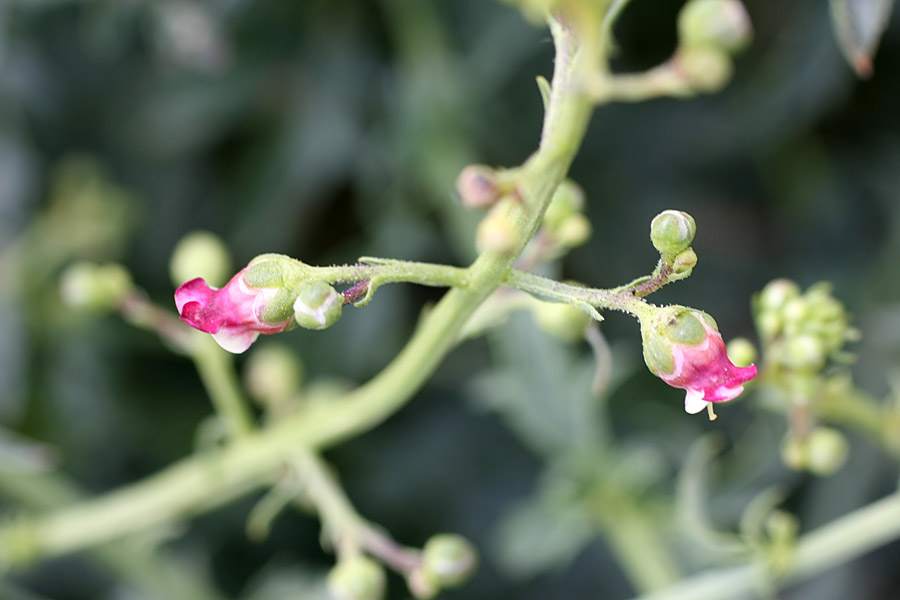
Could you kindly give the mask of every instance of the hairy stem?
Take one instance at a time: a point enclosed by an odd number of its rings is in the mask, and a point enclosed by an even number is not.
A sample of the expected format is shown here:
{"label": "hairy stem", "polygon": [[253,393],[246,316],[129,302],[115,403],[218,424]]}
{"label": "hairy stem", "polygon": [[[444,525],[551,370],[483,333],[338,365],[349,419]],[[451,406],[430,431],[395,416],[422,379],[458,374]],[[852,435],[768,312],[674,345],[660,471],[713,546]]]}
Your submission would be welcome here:
{"label": "hairy stem", "polygon": [[[32,557],[49,557],[90,547],[134,532],[181,519],[229,501],[264,484],[275,481],[281,467],[299,447],[311,449],[325,447],[372,428],[405,404],[432,374],[446,354],[455,346],[460,331],[474,311],[503,281],[518,256],[536,230],[555,189],[563,179],[586,131],[592,103],[580,90],[579,80],[585,76],[587,63],[573,31],[556,22],[552,28],[557,55],[551,95],[540,148],[523,166],[518,181],[517,200],[507,213],[518,237],[508,252],[484,252],[466,271],[466,286],[451,289],[430,313],[398,356],[380,374],[364,386],[325,407],[319,406],[281,421],[266,430],[253,433],[219,451],[185,459],[155,475],[96,499],[52,512],[30,523]],[[6,529],[0,527],[0,548],[15,542]]]}

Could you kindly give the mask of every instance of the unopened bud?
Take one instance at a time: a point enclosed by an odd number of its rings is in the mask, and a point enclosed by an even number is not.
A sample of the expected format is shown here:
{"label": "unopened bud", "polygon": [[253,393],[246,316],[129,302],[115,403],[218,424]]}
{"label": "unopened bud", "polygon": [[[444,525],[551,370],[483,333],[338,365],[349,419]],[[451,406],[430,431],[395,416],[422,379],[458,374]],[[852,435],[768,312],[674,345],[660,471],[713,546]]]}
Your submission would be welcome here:
{"label": "unopened bud", "polygon": [[785,437],[781,445],[781,456],[785,465],[791,469],[798,471],[805,469],[807,465],[807,453],[806,440],[789,432]]}
{"label": "unopened bud", "polygon": [[678,24],[680,44],[686,47],[710,46],[730,52],[736,52],[744,48],[751,41],[752,29],[749,17],[742,3],[738,0],[690,0],[679,14]]}
{"label": "unopened bud", "polygon": [[756,362],[757,356],[756,348],[747,338],[740,337],[733,339],[727,343],[726,348],[727,354],[730,360],[738,367],[744,367]]}
{"label": "unopened bud", "polygon": [[800,289],[798,285],[792,281],[785,279],[777,279],[767,284],[760,293],[758,302],[761,310],[772,311],[776,311],[780,310],[790,301],[800,296]]}
{"label": "unopened bud", "polygon": [[380,600],[384,597],[386,584],[385,576],[382,566],[370,559],[362,556],[358,556],[340,561],[329,573],[327,579],[328,591],[334,600]]}
{"label": "unopened bud", "polygon": [[331,286],[319,280],[303,287],[293,304],[294,316],[300,326],[308,329],[319,330],[329,327],[338,321],[342,313],[343,297]]}
{"label": "unopened bud", "polygon": [[470,542],[461,536],[454,534],[440,534],[434,536],[427,541],[423,549],[423,569],[426,575],[442,588],[458,586],[467,580],[475,570],[477,563],[477,552]]}
{"label": "unopened bud", "polygon": [[173,283],[177,286],[184,282],[200,276],[212,286],[221,286],[230,278],[232,271],[230,254],[222,239],[209,231],[194,231],[182,238],[176,245],[170,261],[170,273]]}
{"label": "unopened bud", "polygon": [[505,211],[494,210],[484,217],[476,230],[476,249],[480,252],[491,252],[499,254],[507,254],[515,248],[518,241],[518,232]]}
{"label": "unopened bud", "polygon": [[700,92],[707,93],[715,92],[723,88],[730,80],[733,70],[733,65],[730,57],[725,51],[711,47],[689,47],[679,49],[676,55],[677,67],[692,88]]}
{"label": "unopened bud", "polygon": [[407,586],[411,594],[416,598],[420,600],[429,600],[437,596],[440,591],[440,587],[428,573],[421,567],[416,567],[406,575]]}
{"label": "unopened bud", "polygon": [[244,375],[246,386],[250,395],[262,404],[270,407],[282,404],[298,392],[303,378],[303,367],[296,355],[283,345],[275,343],[270,343],[254,351],[247,360]]}
{"label": "unopened bud", "polygon": [[848,453],[848,444],[844,435],[836,429],[824,427],[819,427],[811,432],[807,441],[807,467],[811,473],[823,476],[833,474],[845,463]]}
{"label": "unopened bud", "polygon": [[654,217],[651,223],[650,237],[654,246],[666,262],[673,260],[679,253],[688,249],[693,241],[696,231],[696,226],[693,218],[688,214],[682,211],[672,210],[666,210]]}
{"label": "unopened bud", "polygon": [[555,239],[562,247],[571,248],[581,246],[589,240],[592,232],[592,227],[590,221],[582,214],[574,214],[567,218],[555,232]]}
{"label": "unopened bud", "polygon": [[690,274],[692,270],[697,264],[698,258],[695,252],[692,248],[688,248],[677,255],[672,263],[672,270],[675,275],[681,275],[686,276]]}
{"label": "unopened bud", "polygon": [[580,186],[571,180],[567,179],[562,182],[557,188],[545,213],[543,222],[548,227],[552,229],[559,229],[573,215],[580,214],[584,207],[584,193]]}
{"label": "unopened bud", "polygon": [[495,203],[501,195],[497,185],[495,170],[485,165],[467,165],[460,173],[456,182],[456,190],[463,204],[471,208],[480,208],[489,206]]}
{"label": "unopened bud", "polygon": [[811,335],[800,335],[786,340],[780,362],[791,369],[805,371],[818,371],[824,366],[826,357],[822,343],[818,338]]}
{"label": "unopened bud", "polygon": [[119,304],[133,290],[133,285],[129,272],[121,265],[113,263],[101,265],[87,262],[79,262],[68,267],[61,276],[60,291],[63,301],[69,306],[102,312],[115,309]]}
{"label": "unopened bud", "polygon": [[590,316],[584,311],[570,304],[563,303],[545,302],[536,301],[533,310],[534,317],[539,327],[548,333],[567,341],[575,341],[583,339],[585,331],[591,320]]}

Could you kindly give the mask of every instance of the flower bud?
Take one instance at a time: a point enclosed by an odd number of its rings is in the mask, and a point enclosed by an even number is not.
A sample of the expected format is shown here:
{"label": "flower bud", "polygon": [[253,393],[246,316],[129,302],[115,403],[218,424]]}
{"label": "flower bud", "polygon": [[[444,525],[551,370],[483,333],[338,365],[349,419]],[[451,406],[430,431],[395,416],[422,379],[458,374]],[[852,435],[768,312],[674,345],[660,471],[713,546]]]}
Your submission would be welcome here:
{"label": "flower bud", "polygon": [[572,180],[566,179],[558,186],[546,211],[544,217],[543,222],[548,228],[555,229],[561,228],[568,219],[574,215],[580,214],[584,207],[584,193],[580,186]]}
{"label": "flower bud", "polygon": [[645,362],[650,370],[671,386],[686,390],[685,410],[692,414],[702,411],[709,403],[728,401],[738,396],[743,390],[743,384],[756,376],[757,370],[755,366],[738,367],[731,363],[727,356],[724,342],[713,319],[705,313],[682,306],[659,307],[650,317],[641,317],[641,329]]}
{"label": "flower bud", "polygon": [[654,246],[666,262],[670,262],[680,253],[688,249],[693,241],[696,231],[696,226],[693,218],[688,214],[682,211],[672,210],[666,210],[654,217],[651,223],[650,237]]}
{"label": "flower bud", "polygon": [[175,285],[197,277],[202,277],[212,285],[219,286],[225,282],[232,271],[230,254],[228,249],[219,237],[209,231],[194,231],[182,238],[176,245],[170,261],[170,273],[172,280]]}
{"label": "flower bud", "polygon": [[709,47],[689,47],[679,49],[676,55],[676,61],[677,67],[688,83],[694,90],[705,93],[715,92],[723,88],[730,80],[733,70],[733,64],[727,53],[721,50]]}
{"label": "flower bud", "polygon": [[293,305],[294,315],[297,323],[303,328],[318,330],[324,329],[336,323],[342,314],[343,297],[331,286],[319,280],[303,287]]}
{"label": "flower bud", "polygon": [[748,339],[741,337],[733,339],[727,343],[726,348],[729,359],[738,367],[745,367],[755,362],[757,358],[756,348]]}
{"label": "flower bud", "polygon": [[477,552],[470,542],[461,536],[454,534],[440,534],[432,537],[427,541],[423,549],[423,569],[426,575],[434,581],[440,588],[454,587],[464,583],[473,573],[477,564]]}
{"label": "flower bud", "polygon": [[440,587],[434,580],[434,578],[421,567],[417,567],[410,571],[406,576],[407,586],[411,594],[416,598],[422,600],[429,600],[437,596],[440,591]]}
{"label": "flower bud", "polygon": [[539,327],[548,333],[566,341],[575,341],[583,339],[585,330],[590,323],[591,317],[584,311],[570,304],[562,303],[536,301],[532,309],[535,320]]}
{"label": "flower bud", "polygon": [[494,209],[486,216],[478,226],[476,233],[476,249],[480,252],[491,252],[499,254],[508,254],[515,248],[518,240],[518,234],[506,211]]}
{"label": "flower bud", "polygon": [[811,432],[807,441],[807,452],[806,461],[808,470],[817,475],[823,476],[833,474],[845,463],[848,453],[848,444],[844,435],[836,429],[824,427],[819,427]]}
{"label": "flower bud", "polygon": [[792,281],[785,279],[777,279],[767,284],[760,293],[758,299],[760,310],[767,311],[778,311],[788,302],[800,296],[800,289],[798,285]]}
{"label": "flower bud", "polygon": [[799,437],[789,431],[781,443],[781,454],[782,460],[788,468],[798,471],[805,469],[807,465],[807,453],[806,440]]}
{"label": "flower bud", "polygon": [[822,342],[816,337],[811,335],[800,335],[786,340],[779,357],[781,363],[791,369],[802,371],[820,371],[824,366],[826,358]]}
{"label": "flower bud", "polygon": [[102,265],[86,262],[80,262],[70,265],[61,275],[60,290],[63,301],[70,306],[101,312],[114,310],[127,296],[133,290],[133,284],[129,273],[122,265],[111,263]]}
{"label": "flower bud", "polygon": [[251,353],[244,370],[244,378],[247,389],[251,396],[265,406],[272,407],[283,404],[298,392],[303,378],[303,366],[295,354],[286,347],[273,342]]}
{"label": "flower bud", "polygon": [[742,49],[751,41],[752,29],[749,17],[742,3],[738,0],[690,0],[680,12],[678,22],[680,45],[687,47],[697,47],[708,46],[734,53]]}
{"label": "flower bud", "polygon": [[501,196],[497,183],[495,170],[485,165],[467,165],[460,173],[456,182],[456,190],[463,204],[471,208],[480,208],[489,206],[495,203]]}
{"label": "flower bud", "polygon": [[692,269],[697,265],[698,258],[695,252],[691,247],[677,254],[672,263],[672,271],[675,276],[686,277],[692,272]]}
{"label": "flower bud", "polygon": [[561,246],[567,248],[574,248],[582,245],[589,240],[592,232],[592,227],[590,221],[582,214],[574,214],[567,218],[555,232],[555,238],[557,243]]}
{"label": "flower bud", "polygon": [[327,579],[327,588],[333,600],[381,600],[385,595],[386,580],[383,568],[373,560],[362,556],[357,556],[340,561],[329,573]]}

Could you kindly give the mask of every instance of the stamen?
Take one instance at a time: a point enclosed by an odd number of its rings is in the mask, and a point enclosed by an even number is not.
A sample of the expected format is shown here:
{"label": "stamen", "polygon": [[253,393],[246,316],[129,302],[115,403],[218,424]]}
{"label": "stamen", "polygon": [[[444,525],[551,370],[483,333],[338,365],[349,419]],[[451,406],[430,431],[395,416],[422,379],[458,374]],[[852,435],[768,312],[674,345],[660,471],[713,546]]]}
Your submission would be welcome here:
{"label": "stamen", "polygon": [[711,401],[707,405],[707,410],[710,422],[711,421],[715,421],[719,417],[715,414],[714,409],[714,405]]}

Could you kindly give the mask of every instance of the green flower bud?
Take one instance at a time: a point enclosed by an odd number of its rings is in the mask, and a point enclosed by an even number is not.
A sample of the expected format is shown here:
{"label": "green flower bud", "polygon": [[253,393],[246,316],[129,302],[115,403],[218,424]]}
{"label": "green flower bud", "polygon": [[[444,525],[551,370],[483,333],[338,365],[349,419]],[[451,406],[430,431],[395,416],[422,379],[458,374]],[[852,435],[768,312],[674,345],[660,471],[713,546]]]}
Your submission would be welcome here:
{"label": "green flower bud", "polygon": [[122,265],[111,263],[102,265],[86,262],[79,262],[73,264],[66,269],[61,276],[60,291],[63,301],[70,306],[99,312],[114,311],[133,289],[133,285],[130,274]]}
{"label": "green flower bud", "polygon": [[759,295],[759,308],[763,311],[779,311],[788,302],[800,296],[800,289],[798,285],[792,281],[785,279],[777,279],[766,285]]}
{"label": "green flower bud", "polygon": [[206,231],[194,231],[182,238],[176,245],[170,261],[170,273],[173,283],[177,286],[196,277],[202,277],[211,285],[220,287],[231,277],[232,269],[230,253],[222,240],[213,233]]}
{"label": "green flower bud", "polygon": [[592,318],[584,311],[570,304],[536,301],[531,310],[539,327],[548,333],[567,341],[575,341],[583,339],[585,331]]}
{"label": "green flower bud", "polygon": [[696,226],[693,218],[685,212],[674,210],[666,210],[654,217],[651,223],[650,237],[654,246],[666,262],[670,262],[680,253],[688,249],[693,241],[696,231]]}
{"label": "green flower bud", "polygon": [[698,262],[698,258],[695,252],[692,248],[688,248],[677,255],[672,263],[672,270],[674,275],[682,277],[687,277]]}
{"label": "green flower bud", "polygon": [[746,338],[741,337],[733,339],[727,343],[726,348],[727,354],[730,360],[738,367],[745,367],[756,362],[757,358],[757,352],[755,346]]}
{"label": "green flower bud", "polygon": [[781,445],[781,457],[785,465],[791,469],[798,471],[805,469],[807,465],[807,449],[806,440],[799,437],[789,432],[785,437]]}
{"label": "green flower bud", "polygon": [[479,252],[491,252],[499,254],[507,254],[513,251],[518,241],[518,233],[505,210],[496,210],[498,206],[485,217],[478,226],[476,233],[476,247]]}
{"label": "green flower bud", "polygon": [[543,222],[547,227],[554,230],[561,228],[568,219],[574,215],[581,214],[585,204],[584,193],[580,186],[571,180],[566,179],[558,186],[546,211]]}
{"label": "green flower bud", "polygon": [[339,562],[329,573],[327,579],[328,591],[334,600],[381,600],[385,595],[386,580],[383,568],[377,562],[362,556],[356,556]]}
{"label": "green flower bud", "polygon": [[478,558],[477,552],[470,542],[461,536],[454,534],[442,534],[434,536],[427,541],[423,549],[423,569],[427,577],[431,578],[440,588],[454,587],[464,583],[472,574],[476,567]]}
{"label": "green flower bud", "polygon": [[501,194],[497,186],[496,171],[489,166],[476,164],[466,166],[460,173],[456,182],[456,190],[463,204],[471,208],[480,208],[492,205],[500,198]]}
{"label": "green flower bud", "polygon": [[728,54],[721,50],[710,47],[690,47],[679,49],[676,55],[677,67],[691,87],[697,91],[705,93],[715,92],[723,88],[730,80],[733,70],[733,64]]}
{"label": "green flower bud", "polygon": [[817,427],[809,436],[807,443],[807,452],[806,461],[808,470],[814,474],[823,476],[832,474],[842,467],[846,460],[848,453],[848,443],[844,435],[836,429],[824,427]]}
{"label": "green flower bud", "polygon": [[709,46],[730,52],[736,52],[744,48],[749,42],[752,36],[751,22],[744,7],[739,0],[690,0],[679,14],[678,25],[680,44],[685,47],[696,47]]}
{"label": "green flower bud", "polygon": [[770,341],[780,334],[782,327],[782,320],[779,314],[774,312],[763,312],[757,316],[757,329],[759,330],[761,338],[765,341]]}
{"label": "green flower bud", "polygon": [[566,248],[572,248],[580,246],[587,242],[590,238],[592,231],[592,227],[588,218],[581,214],[573,214],[556,230],[555,236],[557,243]]}
{"label": "green flower bud", "polygon": [[251,353],[247,361],[244,373],[244,377],[247,389],[251,396],[265,406],[271,407],[282,405],[297,393],[303,380],[303,366],[295,354],[285,346],[275,343],[269,343]]}
{"label": "green flower bud", "polygon": [[440,591],[440,587],[434,580],[434,578],[421,567],[417,567],[408,573],[406,579],[408,588],[411,594],[416,598],[422,600],[429,600],[437,596]]}
{"label": "green flower bud", "polygon": [[294,317],[300,326],[309,329],[320,330],[329,327],[338,321],[342,313],[343,297],[331,286],[319,280],[303,287],[293,304]]}
{"label": "green flower bud", "polygon": [[782,364],[794,370],[813,371],[820,371],[824,366],[826,358],[822,342],[817,337],[810,335],[800,335],[786,340],[779,357]]}

